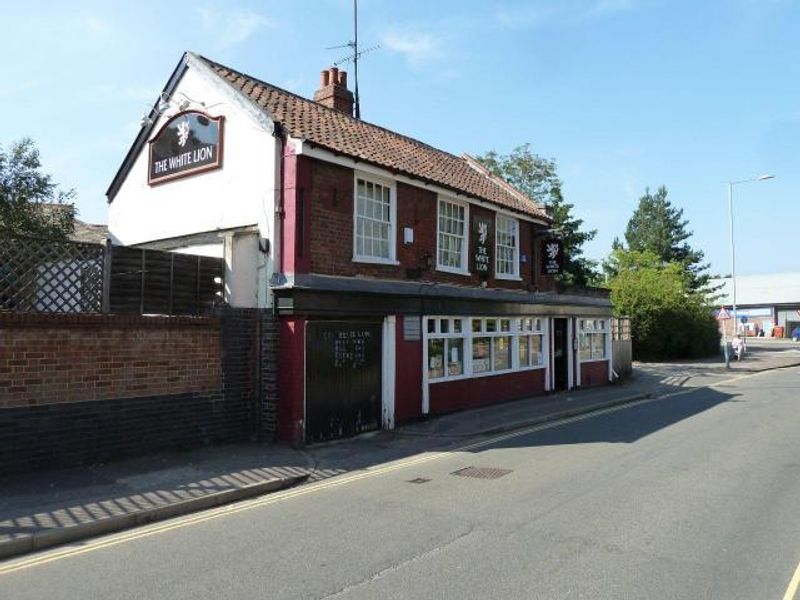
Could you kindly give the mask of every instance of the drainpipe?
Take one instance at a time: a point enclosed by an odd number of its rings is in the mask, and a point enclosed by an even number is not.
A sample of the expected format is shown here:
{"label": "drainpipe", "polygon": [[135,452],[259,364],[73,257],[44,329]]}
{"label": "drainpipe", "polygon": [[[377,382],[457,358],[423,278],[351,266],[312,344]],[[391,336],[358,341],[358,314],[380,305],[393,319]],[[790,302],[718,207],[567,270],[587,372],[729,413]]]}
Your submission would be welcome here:
{"label": "drainpipe", "polygon": [[279,124],[275,123],[273,134],[276,141],[275,189],[276,193],[274,229],[273,258],[273,276],[275,284],[281,284],[284,277],[283,258],[284,253],[282,232],[285,213],[284,208],[284,191],[283,187],[284,171],[284,155],[286,144],[286,139]]}

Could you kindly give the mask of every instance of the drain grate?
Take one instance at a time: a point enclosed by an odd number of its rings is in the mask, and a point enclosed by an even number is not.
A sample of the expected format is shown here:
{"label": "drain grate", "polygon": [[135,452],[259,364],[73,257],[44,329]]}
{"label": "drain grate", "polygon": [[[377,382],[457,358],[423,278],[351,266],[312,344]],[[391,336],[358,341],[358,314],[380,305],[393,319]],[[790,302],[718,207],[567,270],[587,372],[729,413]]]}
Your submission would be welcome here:
{"label": "drain grate", "polygon": [[420,484],[426,483],[432,480],[428,478],[418,477],[407,481],[409,482],[407,483]]}
{"label": "drain grate", "polygon": [[508,469],[485,467],[478,467],[470,466],[453,472],[452,475],[482,479],[498,479],[512,472],[512,470]]}

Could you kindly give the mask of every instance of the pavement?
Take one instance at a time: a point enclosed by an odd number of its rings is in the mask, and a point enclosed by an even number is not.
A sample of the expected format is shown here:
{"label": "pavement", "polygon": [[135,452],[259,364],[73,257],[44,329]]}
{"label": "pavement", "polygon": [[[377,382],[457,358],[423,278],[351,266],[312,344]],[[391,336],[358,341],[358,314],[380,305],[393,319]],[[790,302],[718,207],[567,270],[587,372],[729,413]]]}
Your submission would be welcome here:
{"label": "pavement", "polygon": [[800,364],[800,345],[771,343],[752,343],[745,359],[727,371],[721,359],[689,362],[635,364],[635,376],[615,385],[532,398],[420,421],[390,432],[382,431],[301,450],[275,444],[249,444],[214,446],[187,452],[166,453],[107,464],[40,473],[0,481],[0,559],[101,535],[274,492],[303,483],[374,469],[378,466],[428,452],[452,450],[468,438],[497,434],[602,410],[640,400],[722,383],[734,374],[779,369]]}
{"label": "pavement", "polygon": [[[4,600],[112,598],[116,600],[263,599],[355,600],[425,598],[464,600],[492,598],[528,600],[646,598],[650,600],[727,600],[796,599],[800,526],[796,505],[800,492],[800,422],[797,417],[800,368],[723,376],[710,386],[679,387],[671,396],[644,400],[495,435],[464,438],[438,438],[437,449],[215,509],[61,547],[0,563],[0,588]],[[378,436],[310,449],[323,460],[371,445],[392,446],[388,437]],[[395,437],[394,444],[429,443],[429,438]]]}

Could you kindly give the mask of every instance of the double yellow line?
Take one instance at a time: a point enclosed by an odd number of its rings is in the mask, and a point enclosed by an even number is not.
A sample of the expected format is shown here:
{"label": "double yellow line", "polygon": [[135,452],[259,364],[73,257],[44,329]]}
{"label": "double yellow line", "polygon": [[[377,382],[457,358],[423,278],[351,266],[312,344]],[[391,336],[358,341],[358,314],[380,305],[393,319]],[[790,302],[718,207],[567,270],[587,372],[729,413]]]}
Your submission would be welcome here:
{"label": "double yellow line", "polygon": [[12,561],[0,566],[0,576],[111,547],[209,521],[218,518],[312,494],[427,463],[451,456],[457,453],[467,452],[493,445],[506,440],[565,425],[653,401],[658,399],[646,399],[552,422],[540,424],[489,438],[446,451],[421,454],[412,458],[388,463],[356,472],[261,497],[248,500],[160,523],[141,527],[128,532],[115,534],[75,545]]}
{"label": "double yellow line", "polygon": [[[554,428],[667,398],[692,393],[701,387],[682,390],[654,398],[645,399],[555,421],[529,427],[489,438],[446,451],[422,454],[408,459],[388,463],[360,471],[262,497],[208,510],[197,514],[139,528],[135,530],[92,540],[78,547],[72,546],[9,562],[0,566],[0,576],[107,548],[249,510],[267,506],[292,499],[347,485],[355,482],[438,460],[458,453],[471,451],[493,445],[511,439],[548,429]],[[799,563],[782,600],[795,600],[800,582],[800,565]],[[705,387],[723,386],[760,374],[754,373],[734,377]]]}

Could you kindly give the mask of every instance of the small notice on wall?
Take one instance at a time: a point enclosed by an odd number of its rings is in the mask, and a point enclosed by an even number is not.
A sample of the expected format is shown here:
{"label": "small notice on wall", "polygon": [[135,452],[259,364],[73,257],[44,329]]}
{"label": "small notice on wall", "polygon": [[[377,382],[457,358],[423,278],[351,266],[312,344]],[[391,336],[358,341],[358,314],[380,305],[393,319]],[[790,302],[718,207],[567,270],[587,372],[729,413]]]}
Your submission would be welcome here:
{"label": "small notice on wall", "polygon": [[403,316],[403,337],[404,341],[419,341],[421,338],[421,318],[417,316]]}
{"label": "small notice on wall", "polygon": [[150,142],[148,184],[154,184],[204,171],[212,170],[220,167],[222,163],[223,117],[214,118],[197,111],[187,111],[174,116],[164,125]]}

